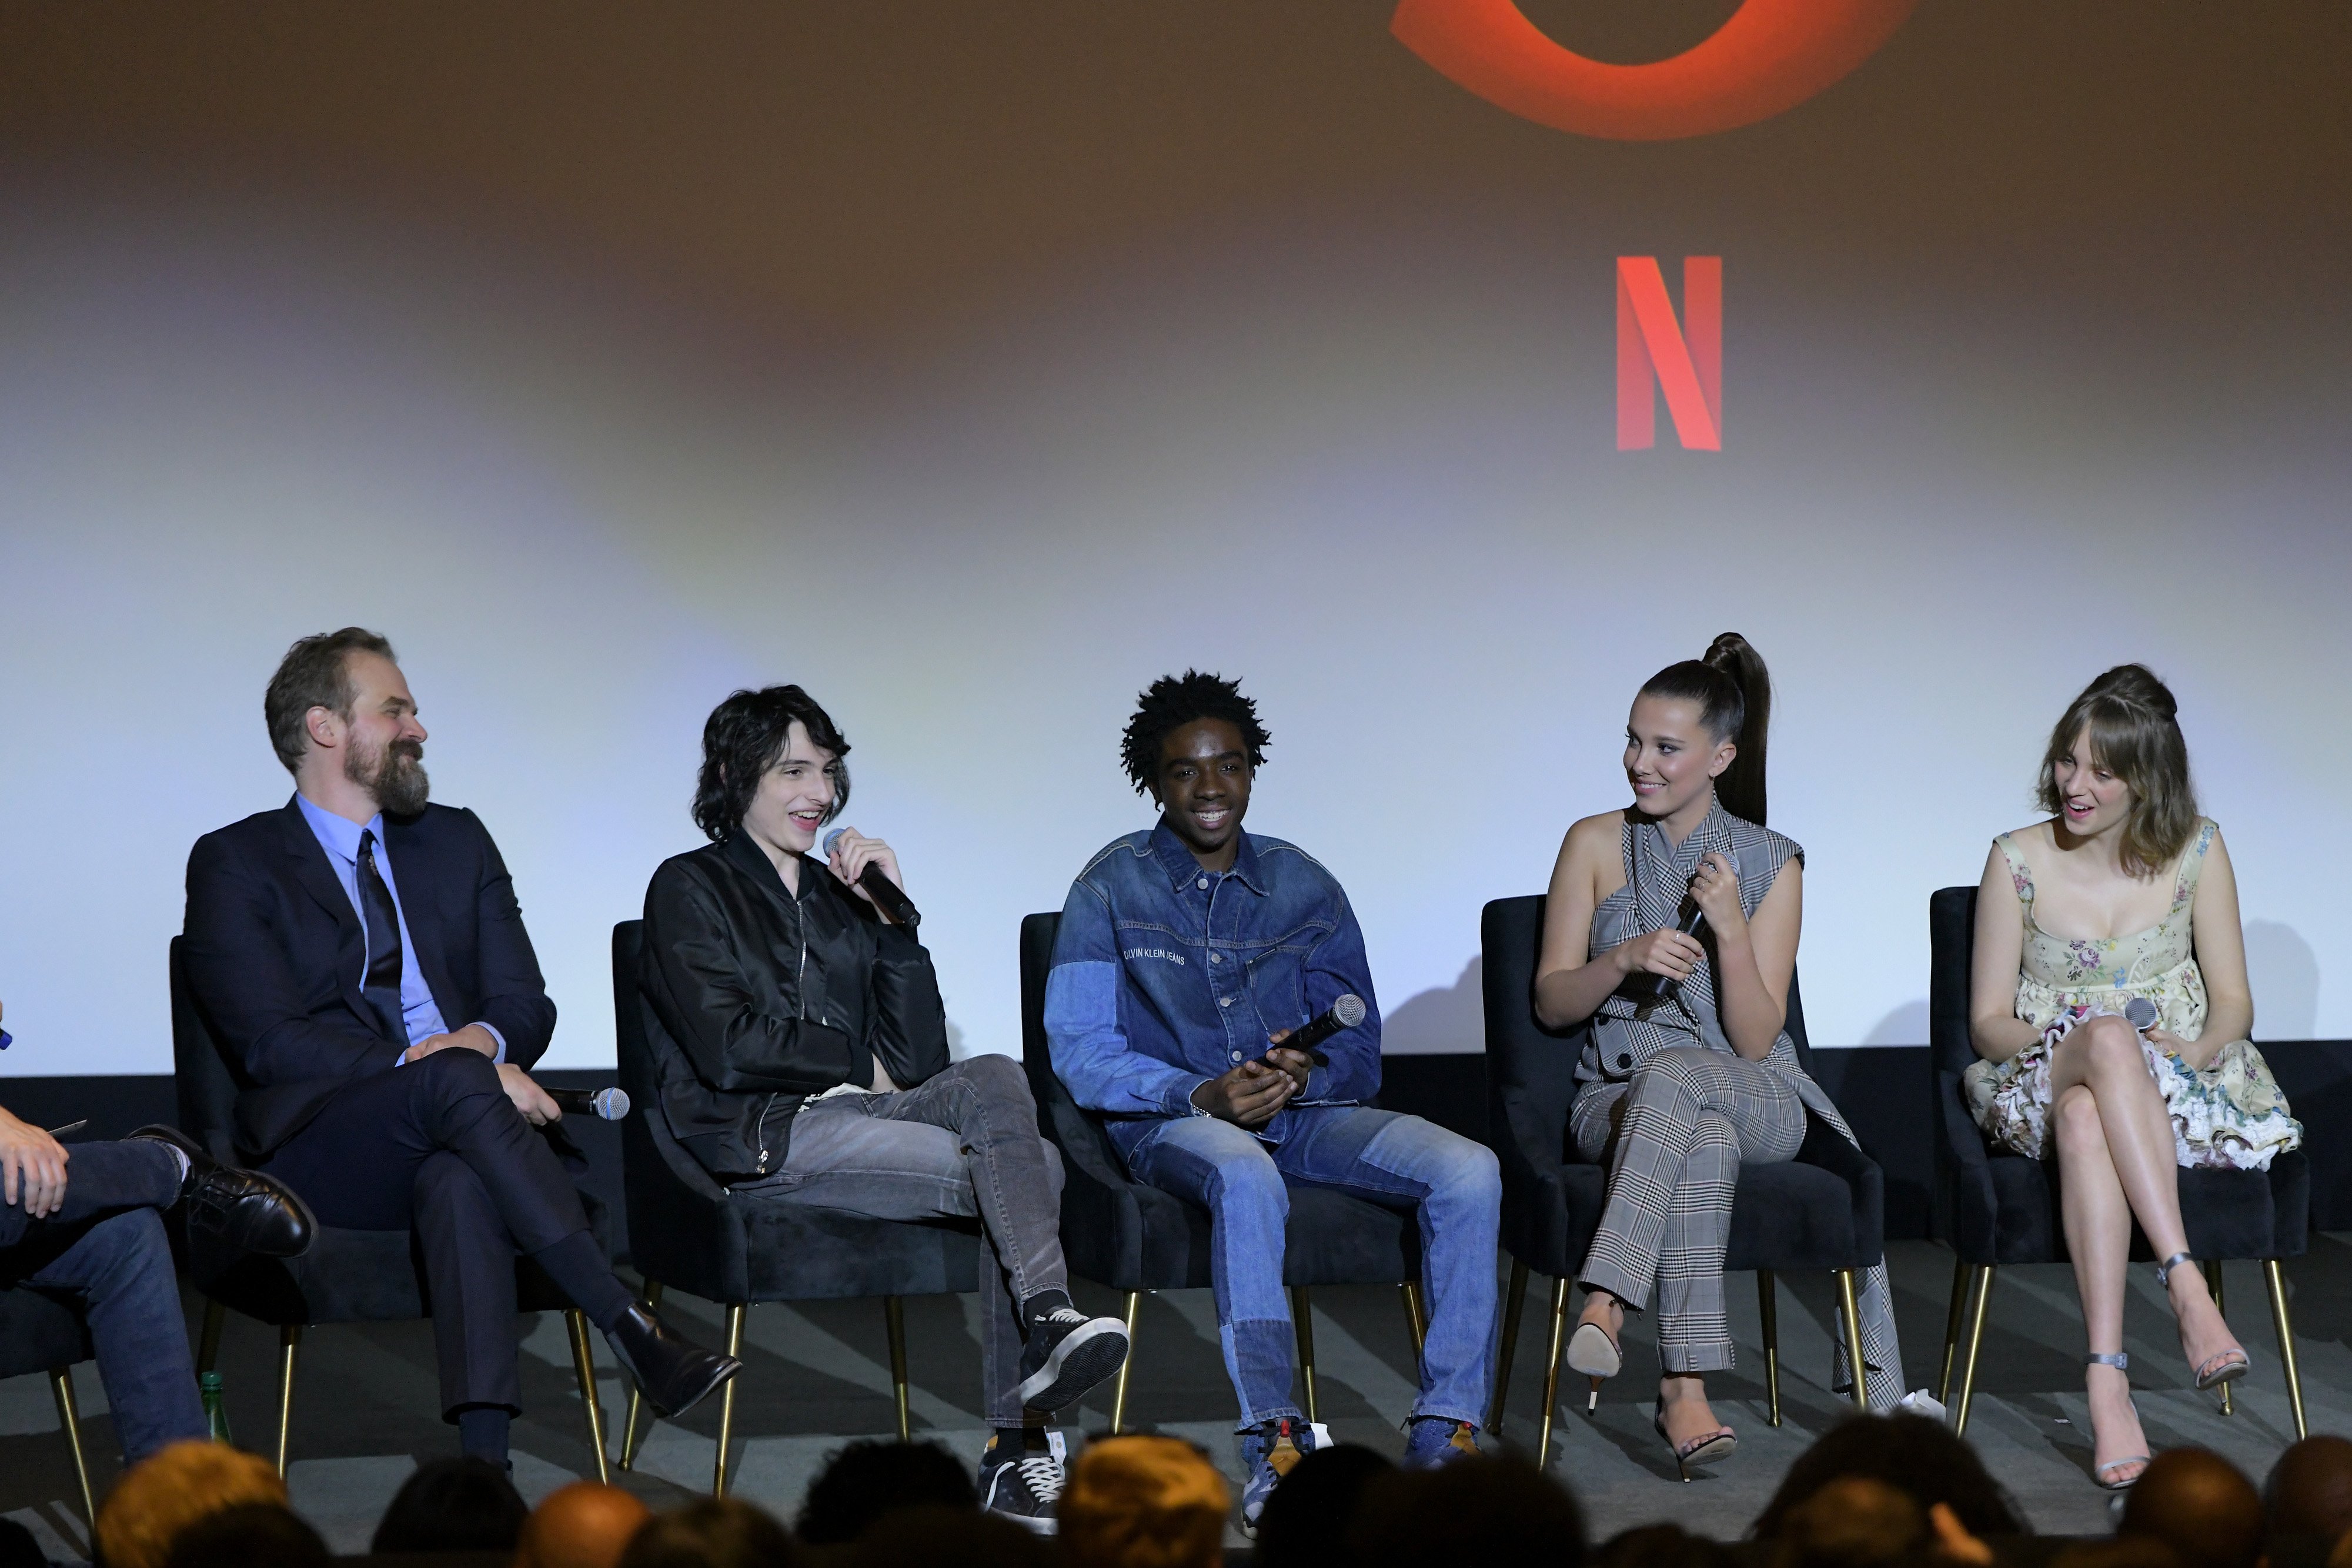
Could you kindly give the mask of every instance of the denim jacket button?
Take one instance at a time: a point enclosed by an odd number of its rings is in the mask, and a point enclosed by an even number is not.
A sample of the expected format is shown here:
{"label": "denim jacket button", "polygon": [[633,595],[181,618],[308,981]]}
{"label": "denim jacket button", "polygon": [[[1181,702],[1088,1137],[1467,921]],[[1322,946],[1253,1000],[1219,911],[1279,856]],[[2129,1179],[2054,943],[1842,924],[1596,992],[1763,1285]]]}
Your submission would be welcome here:
{"label": "denim jacket button", "polygon": [[1220,998],[1220,1006],[1229,1008],[1232,1004],[1234,998],[1230,997]]}
{"label": "denim jacket button", "polygon": [[1214,964],[1221,964],[1223,959],[1222,952],[1212,952],[1210,956],[1210,963]]}
{"label": "denim jacket button", "polygon": [[1238,1051],[1231,1051],[1231,1060],[1236,1062],[1242,1061],[1243,1058],[1242,1053]]}
{"label": "denim jacket button", "polygon": [[1210,886],[1209,879],[1204,876],[1196,880],[1196,888],[1205,890]]}

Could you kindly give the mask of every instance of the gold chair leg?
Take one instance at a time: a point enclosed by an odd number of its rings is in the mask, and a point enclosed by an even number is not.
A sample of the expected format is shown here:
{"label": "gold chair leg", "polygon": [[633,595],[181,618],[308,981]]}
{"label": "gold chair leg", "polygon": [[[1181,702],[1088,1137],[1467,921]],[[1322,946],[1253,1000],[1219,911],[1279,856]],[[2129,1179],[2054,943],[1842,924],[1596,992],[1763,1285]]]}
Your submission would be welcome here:
{"label": "gold chair leg", "polygon": [[1118,1436],[1122,1432],[1129,1389],[1129,1380],[1135,1358],[1137,1324],[1141,1291],[1127,1291],[1124,1317],[1129,1341],[1129,1353],[1117,1375],[1114,1392],[1109,1435]]}
{"label": "gold chair leg", "polygon": [[2283,1271],[2277,1259],[2263,1260],[2265,1278],[2297,1441],[2307,1436],[2305,1411]]}
{"label": "gold chair leg", "polygon": [[1416,1357],[1418,1376],[1418,1363],[1424,1347],[1426,1333],[1426,1320],[1420,1286],[1417,1281],[1404,1281],[1401,1287],[1401,1294]]}
{"label": "gold chair leg", "polygon": [[902,1443],[911,1441],[907,1352],[902,1297],[889,1296],[885,1298],[885,1309],[898,1437]]}
{"label": "gold chair leg", "polygon": [[[712,1496],[717,1499],[725,1497],[729,1476],[729,1458],[731,1442],[734,1395],[740,1373],[728,1379],[722,1388],[719,1426],[713,1475]],[[740,1356],[744,1322],[748,1308],[746,1303],[731,1303],[727,1310],[727,1355]]]}
{"label": "gold chair leg", "polygon": [[1772,1270],[1758,1270],[1757,1274],[1761,1333],[1763,1343],[1768,1397],[1768,1425],[1776,1427],[1781,1426],[1780,1372],[1777,1336],[1777,1281]]}
{"label": "gold chair leg", "polygon": [[51,1369],[50,1375],[53,1395],[73,1461],[83,1503],[85,1521],[91,1526],[94,1541],[96,1512],[87,1459],[79,1427],[79,1415],[71,1379],[71,1372],[69,1366]]}
{"label": "gold chair leg", "polygon": [[1544,1406],[1538,1446],[1538,1463],[1539,1470],[1547,1465],[1559,1388],[1559,1372],[1565,1334],[1566,1314],[1571,1281],[1564,1277],[1557,1280],[1552,1291],[1550,1336],[1545,1384]]}
{"label": "gold chair leg", "polygon": [[1937,1397],[1939,1403],[1948,1404],[1953,1367],[1968,1303],[1970,1271],[1968,1263],[1956,1256],[1955,1267]]}
{"label": "gold chair leg", "polygon": [[206,1297],[195,1368],[200,1379],[203,1374],[216,1370],[218,1349],[226,1310],[220,1301]]}
{"label": "gold chair leg", "polygon": [[276,1454],[276,1469],[282,1479],[287,1469],[292,1399],[298,1356],[304,1325],[289,1324],[280,1328],[281,1353],[278,1427]]}
{"label": "gold chair leg", "polygon": [[[642,1391],[632,1377],[618,1467],[625,1471],[633,1469],[639,1442],[639,1418],[643,1403]],[[663,1288],[659,1281],[647,1280],[644,1298],[648,1308],[657,1310]]]}
{"label": "gold chair leg", "polygon": [[1502,1430],[1507,1393],[1523,1309],[1528,1271],[1527,1265],[1514,1259],[1506,1292],[1505,1314],[1486,1425],[1488,1434],[1498,1436]]}
{"label": "gold chair leg", "polygon": [[583,1312],[575,1309],[564,1312],[591,1444],[594,1455],[599,1483],[610,1484],[610,1479],[604,1419],[594,1371],[588,1323]]}
{"label": "gold chair leg", "polygon": [[1293,1322],[1301,1368],[1305,1408],[1309,1424],[1318,1420],[1312,1320],[1311,1295],[1307,1286],[1295,1286],[1291,1288]]}
{"label": "gold chair leg", "polygon": [[1853,1399],[1858,1410],[1867,1412],[1866,1365],[1861,1332],[1853,1270],[1843,1269],[1834,1271],[1840,1292],[1840,1303],[1844,1327],[1853,1386]]}
{"label": "gold chair leg", "polygon": [[1970,1413],[1981,1341],[1995,1271],[1993,1265],[1977,1267],[1973,1306],[1963,1363],[1959,1398],[1954,1427],[1955,1436],[1964,1436]]}
{"label": "gold chair leg", "polygon": [[[2201,1268],[2212,1300],[2218,1312],[2226,1312],[2222,1263],[2217,1259],[2203,1260]],[[2234,1416],[2232,1390],[2231,1383],[2222,1383],[2219,1389],[2221,1414],[2226,1417]]]}

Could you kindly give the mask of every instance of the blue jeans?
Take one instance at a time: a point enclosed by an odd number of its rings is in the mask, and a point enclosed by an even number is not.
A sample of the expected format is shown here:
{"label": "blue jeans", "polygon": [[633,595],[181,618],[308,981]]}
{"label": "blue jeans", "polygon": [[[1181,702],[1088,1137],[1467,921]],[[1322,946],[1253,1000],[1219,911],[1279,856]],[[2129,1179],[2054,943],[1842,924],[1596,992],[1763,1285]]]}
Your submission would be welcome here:
{"label": "blue jeans", "polygon": [[70,1145],[65,1206],[47,1218],[30,1218],[19,1206],[0,1205],[0,1277],[64,1300],[83,1313],[127,1464],[134,1463],[172,1442],[206,1437],[171,1254],[158,1210],[176,1201],[181,1182],[177,1162],[165,1145],[138,1140]]}
{"label": "blue jeans", "polygon": [[1422,1362],[1422,1387],[1411,1415],[1479,1423],[1487,1389],[1489,1333],[1494,1321],[1500,1188],[1497,1161],[1488,1149],[1416,1117],[1360,1106],[1294,1107],[1286,1137],[1274,1145],[1229,1123],[1203,1116],[1148,1123],[1139,1134],[1119,1135],[1136,1124],[1112,1124],[1134,1178],[1204,1206],[1212,1215],[1212,1270],[1223,1356],[1241,1406],[1240,1428],[1303,1415],[1292,1398],[1292,1325],[1283,1283],[1288,1182],[1327,1187],[1416,1211],[1423,1245],[1423,1285],[1429,1315]]}

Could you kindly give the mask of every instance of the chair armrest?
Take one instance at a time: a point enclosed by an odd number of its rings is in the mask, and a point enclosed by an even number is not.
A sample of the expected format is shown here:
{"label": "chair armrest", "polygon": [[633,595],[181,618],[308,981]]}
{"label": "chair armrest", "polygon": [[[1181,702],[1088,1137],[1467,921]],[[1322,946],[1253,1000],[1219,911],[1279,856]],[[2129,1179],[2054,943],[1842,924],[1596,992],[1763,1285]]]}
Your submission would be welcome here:
{"label": "chair armrest", "polygon": [[1967,1113],[1959,1071],[1939,1069],[1935,1074],[1938,1181],[1935,1207],[1937,1234],[1967,1262],[1981,1265],[1995,1261],[2000,1202],[1992,1177],[1985,1135]]}
{"label": "chair armrest", "polygon": [[1853,1238],[1856,1260],[1871,1266],[1883,1260],[1885,1242],[1885,1178],[1882,1167],[1832,1124],[1809,1112],[1806,1135],[1795,1158],[1798,1163],[1812,1166],[1844,1181],[1852,1196]]}
{"label": "chair armrest", "polygon": [[743,1301],[750,1297],[748,1247],[740,1207],[722,1186],[672,1141],[659,1134],[646,1119],[661,1113],[650,1103],[637,1107],[623,1124],[623,1178],[632,1263],[647,1277],[717,1301]]}
{"label": "chair armrest", "polygon": [[1040,1130],[1061,1154],[1065,1181],[1062,1201],[1061,1238],[1072,1269],[1079,1275],[1120,1288],[1143,1288],[1145,1223],[1139,1200],[1123,1162],[1101,1124],[1064,1092],[1054,1092],[1040,1108]]}
{"label": "chair armrest", "polygon": [[1506,1177],[1537,1181],[1556,1180],[1565,1163],[1566,1124],[1522,1089],[1505,1085],[1496,1091],[1493,1103],[1496,1110],[1496,1151]]}

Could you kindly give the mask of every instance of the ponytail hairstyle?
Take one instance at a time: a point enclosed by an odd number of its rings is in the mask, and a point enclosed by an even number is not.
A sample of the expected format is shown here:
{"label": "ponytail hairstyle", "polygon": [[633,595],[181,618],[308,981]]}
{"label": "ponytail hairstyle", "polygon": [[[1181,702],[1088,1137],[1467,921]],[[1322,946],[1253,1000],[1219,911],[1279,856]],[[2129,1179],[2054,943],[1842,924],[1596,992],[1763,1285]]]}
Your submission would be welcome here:
{"label": "ponytail hairstyle", "polygon": [[2200,818],[2174,696],[2161,680],[2142,664],[2126,664],[2103,673],[2073,701],[2054,728],[2037,779],[2037,803],[2055,817],[2063,811],[2063,797],[2055,779],[2055,765],[2072,753],[2077,738],[2087,732],[2089,755],[2075,761],[2098,767],[2122,779],[2133,792],[2132,807],[2122,831],[2120,862],[2128,874],[2152,877],[2177,856],[2188,842]]}
{"label": "ponytail hairstyle", "polygon": [[1724,810],[1760,826],[1767,820],[1766,747],[1771,702],[1769,675],[1760,655],[1740,634],[1727,632],[1717,636],[1702,659],[1684,661],[1665,667],[1643,685],[1639,695],[1695,702],[1700,706],[1702,723],[1718,743],[1731,739],[1737,747],[1733,761],[1714,785]]}

